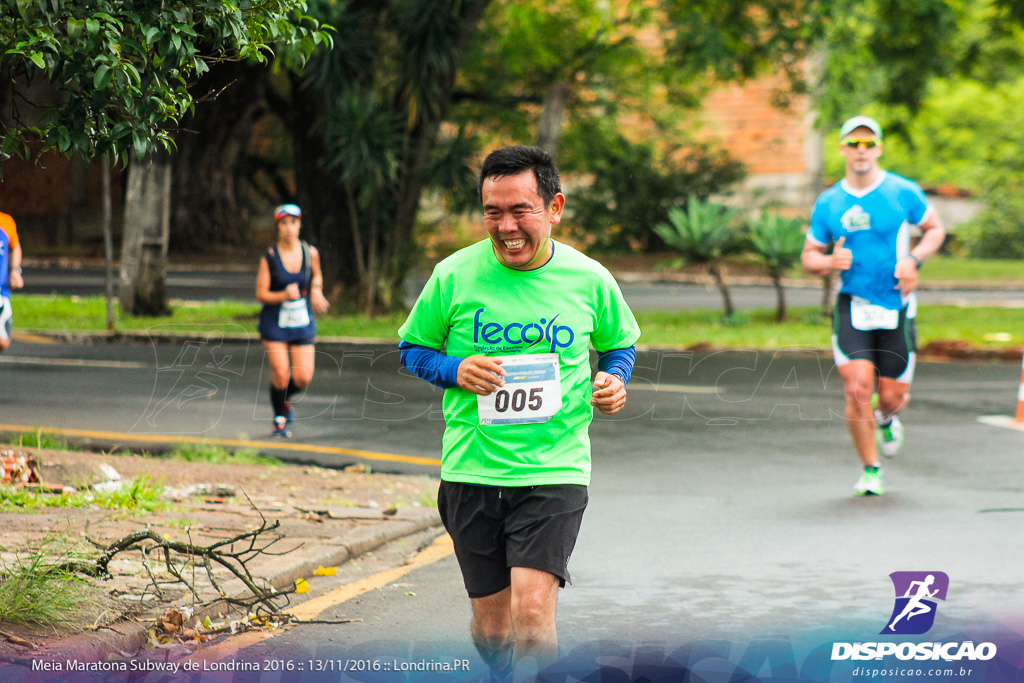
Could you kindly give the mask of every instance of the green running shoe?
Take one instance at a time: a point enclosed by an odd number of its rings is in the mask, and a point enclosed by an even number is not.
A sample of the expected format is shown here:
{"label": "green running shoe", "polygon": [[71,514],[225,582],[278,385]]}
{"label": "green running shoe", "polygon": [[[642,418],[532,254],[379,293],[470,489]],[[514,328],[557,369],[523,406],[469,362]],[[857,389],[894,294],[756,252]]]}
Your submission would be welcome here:
{"label": "green running shoe", "polygon": [[879,449],[882,454],[887,457],[893,457],[898,454],[904,443],[905,439],[904,428],[898,417],[893,416],[889,425],[885,426],[877,426],[876,431],[876,441]]}
{"label": "green running shoe", "polygon": [[900,420],[895,415],[891,417],[890,425],[882,426],[884,416],[878,408],[879,396],[877,392],[872,394],[871,405],[876,422],[876,443],[879,451],[886,457],[894,457],[901,449],[905,439],[904,428]]}
{"label": "green running shoe", "polygon": [[865,467],[861,476],[855,485],[855,495],[861,496],[868,495],[882,495],[884,492],[884,486],[881,469],[874,467]]}

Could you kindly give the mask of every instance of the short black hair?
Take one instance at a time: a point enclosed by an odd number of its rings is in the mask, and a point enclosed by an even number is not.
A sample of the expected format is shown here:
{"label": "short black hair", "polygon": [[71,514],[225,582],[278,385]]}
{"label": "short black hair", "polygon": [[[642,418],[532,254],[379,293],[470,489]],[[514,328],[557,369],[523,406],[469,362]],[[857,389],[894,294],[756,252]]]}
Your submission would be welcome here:
{"label": "short black hair", "polygon": [[478,185],[478,192],[482,202],[482,187],[485,179],[518,175],[528,170],[532,171],[536,180],[538,193],[544,202],[545,207],[549,206],[556,195],[561,192],[561,188],[558,171],[552,158],[547,152],[540,148],[532,146],[516,145],[492,151],[486,158],[483,164]]}

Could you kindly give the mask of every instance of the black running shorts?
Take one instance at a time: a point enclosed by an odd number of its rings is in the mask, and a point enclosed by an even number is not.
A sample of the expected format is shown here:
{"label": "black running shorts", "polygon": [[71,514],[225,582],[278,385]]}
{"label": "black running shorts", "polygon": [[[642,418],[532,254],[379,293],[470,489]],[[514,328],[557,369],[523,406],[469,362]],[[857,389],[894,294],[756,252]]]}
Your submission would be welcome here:
{"label": "black running shorts", "polygon": [[441,481],[438,494],[438,507],[444,526],[451,536],[469,597],[480,598],[498,593],[511,585],[511,567],[525,567],[545,571],[559,577],[561,587],[571,580],[567,565],[575,544],[588,500],[587,487],[582,485],[546,485],[515,487],[483,486]]}
{"label": "black running shorts", "polygon": [[873,363],[879,375],[909,384],[913,378],[916,361],[916,330],[914,318],[907,318],[907,306],[899,312],[899,321],[895,329],[857,330],[851,322],[851,295],[839,293],[834,311],[832,343],[835,362],[841,366],[852,360],[867,360]]}

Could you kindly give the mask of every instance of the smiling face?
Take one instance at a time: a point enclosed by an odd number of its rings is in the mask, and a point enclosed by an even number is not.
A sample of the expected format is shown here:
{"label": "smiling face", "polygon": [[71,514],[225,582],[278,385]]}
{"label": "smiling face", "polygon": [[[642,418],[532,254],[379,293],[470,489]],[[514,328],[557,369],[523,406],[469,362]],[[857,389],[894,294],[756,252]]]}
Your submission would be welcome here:
{"label": "smiling face", "polygon": [[516,175],[489,177],[482,182],[481,191],[485,226],[490,237],[495,255],[502,264],[515,270],[532,270],[545,264],[553,251],[550,237],[552,224],[560,222],[561,214],[565,199],[561,193],[556,194],[549,205],[545,205],[537,190],[536,178],[531,170]]}
{"label": "smiling face", "polygon": [[[882,143],[877,134],[867,127],[862,126],[855,129],[846,135],[840,143],[840,151],[845,160],[847,173],[863,177],[875,172],[878,168],[878,160],[882,152]],[[873,143],[872,148],[866,145]]]}

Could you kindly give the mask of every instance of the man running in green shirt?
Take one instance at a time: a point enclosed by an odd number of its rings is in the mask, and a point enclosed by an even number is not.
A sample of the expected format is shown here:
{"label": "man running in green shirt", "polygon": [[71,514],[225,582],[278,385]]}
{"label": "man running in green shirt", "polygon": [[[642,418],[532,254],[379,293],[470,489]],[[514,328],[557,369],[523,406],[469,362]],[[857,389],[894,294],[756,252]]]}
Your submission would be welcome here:
{"label": "man running in green shirt", "polygon": [[[535,147],[515,146],[493,151],[484,162],[479,186],[488,238],[454,254],[437,265],[400,332],[403,365],[419,377],[446,389],[443,404],[446,419],[438,509],[453,542],[473,611],[471,632],[475,645],[491,669],[492,680],[511,680],[513,666],[533,657],[539,671],[557,658],[555,611],[558,591],[570,578],[567,568],[587,502],[591,465],[589,430],[594,408],[610,416],[623,408],[640,330],[614,279],[604,267],[572,248],[551,239],[551,225],[560,222],[565,202],[555,165],[547,153]],[[591,384],[590,345],[599,352],[598,371]]]}

